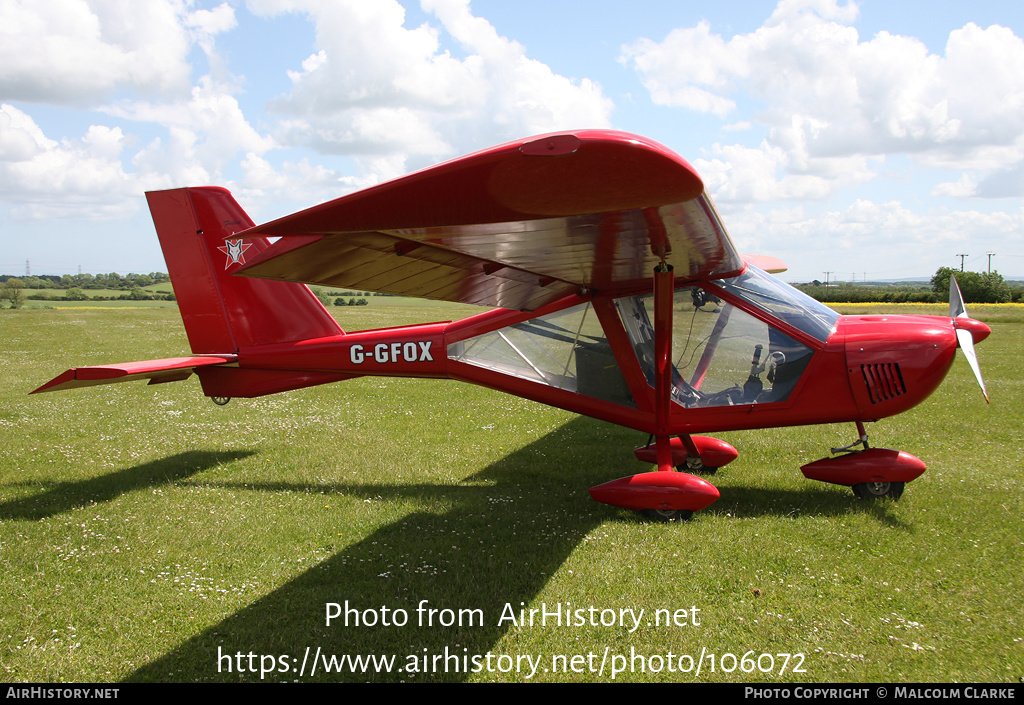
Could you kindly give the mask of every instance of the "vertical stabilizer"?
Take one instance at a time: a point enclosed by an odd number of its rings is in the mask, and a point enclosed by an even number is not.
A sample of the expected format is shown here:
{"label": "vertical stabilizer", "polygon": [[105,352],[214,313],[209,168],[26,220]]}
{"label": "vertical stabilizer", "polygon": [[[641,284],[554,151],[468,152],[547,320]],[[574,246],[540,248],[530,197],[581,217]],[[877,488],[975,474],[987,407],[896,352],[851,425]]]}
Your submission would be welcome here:
{"label": "vertical stabilizer", "polygon": [[196,354],[233,353],[249,346],[338,335],[344,332],[306,285],[294,283],[230,276],[244,263],[271,245],[265,237],[230,239],[232,235],[255,225],[226,189],[212,187],[149,192],[147,198],[191,347]]}

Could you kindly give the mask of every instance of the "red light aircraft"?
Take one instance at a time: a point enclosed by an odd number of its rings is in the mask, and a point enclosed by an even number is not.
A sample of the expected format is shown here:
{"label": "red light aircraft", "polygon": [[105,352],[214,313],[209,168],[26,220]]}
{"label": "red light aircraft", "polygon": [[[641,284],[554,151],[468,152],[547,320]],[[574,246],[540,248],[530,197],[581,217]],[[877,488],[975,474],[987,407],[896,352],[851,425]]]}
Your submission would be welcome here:
{"label": "red light aircraft", "polygon": [[[778,259],[738,255],[696,171],[677,154],[645,138],[619,132],[590,130],[546,135],[501,145],[402,177],[257,227],[225,189],[187,188],[146,194],[193,353],[188,357],[71,369],[34,391],[39,392],[140,379],[156,385],[198,375],[204,394],[220,403],[370,375],[459,379],[625,426],[651,435],[635,455],[658,468],[591,488],[595,500],[643,512],[658,521],[689,517],[718,499],[716,487],[691,473],[708,474],[738,457],[732,445],[695,433],[854,421],[858,441],[800,469],[809,478],[852,487],[859,497],[896,497],[926,466],[906,452],[869,447],[864,424],[905,411],[928,397],[944,379],[959,345],[984,389],[973,346],[991,332],[986,325],[968,317],[954,280],[950,316],[841,316],[765,272],[785,271]],[[476,304],[496,308],[459,321],[345,333],[305,283]]]}

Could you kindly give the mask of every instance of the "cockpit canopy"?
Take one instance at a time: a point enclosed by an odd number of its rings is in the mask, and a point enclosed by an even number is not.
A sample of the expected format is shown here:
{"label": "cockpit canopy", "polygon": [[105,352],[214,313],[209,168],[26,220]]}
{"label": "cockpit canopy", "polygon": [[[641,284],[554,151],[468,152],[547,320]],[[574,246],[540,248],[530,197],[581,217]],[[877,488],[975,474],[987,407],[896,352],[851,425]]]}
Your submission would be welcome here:
{"label": "cockpit canopy", "polygon": [[[763,319],[777,319],[823,343],[834,329],[839,316],[813,299],[750,266],[741,275],[706,285],[692,284],[676,289],[673,302],[672,401],[684,408],[713,407],[786,401],[815,351]],[[590,301],[449,345],[448,357],[456,360],[602,400],[635,408],[637,403],[622,373],[622,366],[638,364],[648,385],[654,389],[654,357],[653,294],[619,297],[613,300],[620,322],[630,342],[635,361],[617,359]],[[752,315],[750,308],[762,312],[760,316]],[[723,297],[715,284],[730,295]]]}

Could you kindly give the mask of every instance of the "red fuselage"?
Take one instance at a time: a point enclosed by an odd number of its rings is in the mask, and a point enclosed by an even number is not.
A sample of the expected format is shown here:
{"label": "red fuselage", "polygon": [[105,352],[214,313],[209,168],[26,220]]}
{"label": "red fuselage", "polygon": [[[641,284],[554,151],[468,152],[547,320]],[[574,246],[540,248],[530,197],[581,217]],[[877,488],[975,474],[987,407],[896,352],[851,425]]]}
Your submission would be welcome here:
{"label": "red fuselage", "polygon": [[[368,375],[458,379],[650,433],[687,434],[729,430],[858,421],[871,421],[903,412],[924,400],[936,389],[950,369],[957,344],[954,322],[946,316],[840,316],[823,342],[763,310],[716,290],[722,298],[812,351],[787,397],[781,401],[733,402],[705,407],[672,403],[667,428],[659,427],[654,387],[643,372],[612,297],[569,297],[531,313],[501,309],[488,311],[463,320],[356,332],[292,342],[253,346],[239,350],[238,367],[226,375],[224,369],[197,370],[208,396],[247,396],[272,390],[277,375],[307,374],[314,382]],[[588,392],[582,382],[573,390],[549,382],[538,368],[535,380],[526,364],[534,365],[503,333],[543,316],[590,303],[606,339],[607,366],[617,366],[621,374],[622,398]],[[512,374],[496,365],[471,364],[456,354],[462,344],[489,335],[501,336],[526,360],[525,374]],[[970,329],[976,342],[988,335],[989,327],[971,319],[957,319],[958,327]]]}

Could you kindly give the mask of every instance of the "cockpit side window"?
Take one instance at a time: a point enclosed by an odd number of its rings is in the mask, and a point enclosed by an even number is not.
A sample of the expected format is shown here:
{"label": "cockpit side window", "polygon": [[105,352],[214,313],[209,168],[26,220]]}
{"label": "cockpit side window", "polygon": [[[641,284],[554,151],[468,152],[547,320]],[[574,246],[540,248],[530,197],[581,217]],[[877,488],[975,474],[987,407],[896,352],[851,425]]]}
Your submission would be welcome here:
{"label": "cockpit side window", "polygon": [[447,354],[450,359],[629,407],[636,407],[599,320],[590,303],[586,303],[522,322],[449,345]]}
{"label": "cockpit side window", "polygon": [[[676,289],[673,309],[673,353],[672,396],[674,401],[687,408],[780,402],[788,398],[814,352],[798,341],[699,286]],[[649,385],[655,387],[653,307],[653,295],[624,297],[616,300],[617,309]]]}

